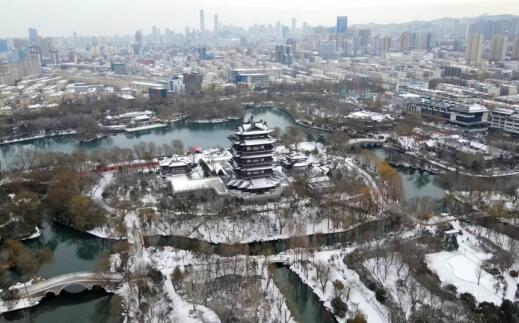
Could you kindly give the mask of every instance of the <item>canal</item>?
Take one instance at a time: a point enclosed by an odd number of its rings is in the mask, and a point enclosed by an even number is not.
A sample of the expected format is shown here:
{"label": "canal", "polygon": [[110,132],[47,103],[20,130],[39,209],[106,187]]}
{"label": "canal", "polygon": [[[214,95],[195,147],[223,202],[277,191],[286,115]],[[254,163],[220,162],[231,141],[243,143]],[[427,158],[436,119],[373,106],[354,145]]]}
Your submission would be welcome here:
{"label": "canal", "polygon": [[[436,181],[436,175],[429,172],[407,167],[396,166],[395,168],[402,180],[404,195],[407,201],[416,198],[429,197],[433,199],[434,201],[439,202],[445,197],[445,190],[438,185]],[[375,155],[380,159],[386,159],[386,154],[384,149],[373,149]]]}
{"label": "canal", "polygon": [[[45,297],[38,306],[27,309],[0,315],[0,322],[33,322],[37,323],[56,322],[83,322],[87,323],[92,322],[110,323],[122,321],[120,312],[117,308],[117,297],[100,290],[96,291],[70,293],[64,292],[56,297]],[[45,248],[51,249],[54,258],[49,262],[45,264],[39,269],[38,276],[47,278],[71,272],[94,270],[102,254],[109,251],[111,242],[72,229],[62,225],[45,223],[38,238],[24,241],[25,245],[34,250]],[[13,284],[21,278],[12,274],[3,278]]]}
{"label": "canal", "polygon": [[286,300],[287,306],[295,320],[300,323],[313,323],[317,322],[328,323],[333,323],[337,322],[334,317],[323,305],[317,295],[313,292],[311,288],[302,282],[299,276],[290,270],[286,265],[275,263],[270,266],[275,266],[273,278],[277,286],[284,296]]}

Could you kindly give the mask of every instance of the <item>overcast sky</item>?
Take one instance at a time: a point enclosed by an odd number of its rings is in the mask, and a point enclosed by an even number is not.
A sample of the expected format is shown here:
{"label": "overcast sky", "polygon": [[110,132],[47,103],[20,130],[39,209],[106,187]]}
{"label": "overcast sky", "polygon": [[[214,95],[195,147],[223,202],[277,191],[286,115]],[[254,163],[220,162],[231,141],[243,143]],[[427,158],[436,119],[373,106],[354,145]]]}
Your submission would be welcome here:
{"label": "overcast sky", "polygon": [[132,34],[138,29],[143,29],[147,34],[153,24],[162,29],[167,28],[182,32],[186,26],[199,28],[199,9],[205,10],[206,29],[213,29],[213,14],[219,14],[221,23],[238,25],[247,27],[255,23],[274,24],[278,20],[290,26],[290,18],[295,17],[299,26],[305,21],[312,25],[335,25],[336,15],[348,15],[350,24],[374,22],[378,23],[405,22],[413,20],[427,20],[445,17],[462,17],[475,16],[483,14],[519,14],[519,0],[0,0],[0,37],[26,37],[28,27],[36,27],[41,36],[69,36],[75,31],[80,35],[99,35]]}

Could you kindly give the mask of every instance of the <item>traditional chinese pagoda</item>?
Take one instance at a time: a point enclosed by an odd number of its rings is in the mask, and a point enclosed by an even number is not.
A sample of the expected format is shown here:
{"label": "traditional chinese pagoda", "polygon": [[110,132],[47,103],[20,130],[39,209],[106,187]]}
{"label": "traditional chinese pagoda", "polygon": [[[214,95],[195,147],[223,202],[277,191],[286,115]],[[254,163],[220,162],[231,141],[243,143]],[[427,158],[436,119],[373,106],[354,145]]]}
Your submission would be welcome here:
{"label": "traditional chinese pagoda", "polygon": [[227,184],[228,188],[248,192],[261,193],[266,192],[276,187],[281,183],[273,175],[273,148],[277,140],[271,136],[272,130],[267,127],[266,122],[254,122],[252,115],[248,122],[240,126],[229,138],[232,144],[231,151],[233,157],[231,162],[233,167],[234,173],[232,178]]}

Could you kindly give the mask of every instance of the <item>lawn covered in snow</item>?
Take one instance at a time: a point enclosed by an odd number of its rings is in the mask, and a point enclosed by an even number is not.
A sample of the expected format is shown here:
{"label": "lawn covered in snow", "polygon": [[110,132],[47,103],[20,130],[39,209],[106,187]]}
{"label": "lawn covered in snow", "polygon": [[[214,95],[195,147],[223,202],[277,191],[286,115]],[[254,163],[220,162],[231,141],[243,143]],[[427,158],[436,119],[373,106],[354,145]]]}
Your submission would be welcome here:
{"label": "lawn covered in snow", "polygon": [[456,229],[461,230],[462,235],[458,237],[459,249],[451,252],[445,251],[426,255],[426,260],[429,268],[437,274],[444,285],[452,284],[456,287],[459,294],[467,292],[473,295],[477,302],[492,302],[499,306],[504,298],[514,301],[513,295],[515,294],[519,280],[510,277],[508,273],[503,273],[504,279],[500,279],[496,276],[492,275],[481,268],[482,264],[492,258],[492,254],[485,251],[482,247],[476,236],[460,226],[459,222],[452,222]]}

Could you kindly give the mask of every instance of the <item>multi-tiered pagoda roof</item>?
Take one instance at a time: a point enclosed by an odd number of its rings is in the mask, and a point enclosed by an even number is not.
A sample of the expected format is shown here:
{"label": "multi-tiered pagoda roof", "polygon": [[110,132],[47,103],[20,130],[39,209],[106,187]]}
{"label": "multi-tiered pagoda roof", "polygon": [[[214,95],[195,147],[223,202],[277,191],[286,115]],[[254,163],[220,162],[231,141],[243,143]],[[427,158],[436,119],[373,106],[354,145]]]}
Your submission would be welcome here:
{"label": "multi-tiered pagoda roof", "polygon": [[249,121],[238,128],[229,138],[232,145],[231,152],[233,156],[232,161],[234,172],[233,178],[229,181],[228,186],[235,189],[246,191],[265,191],[273,188],[279,185],[279,181],[273,178],[273,148],[277,140],[271,136],[272,130],[267,127],[266,122],[254,122],[252,116]]}

